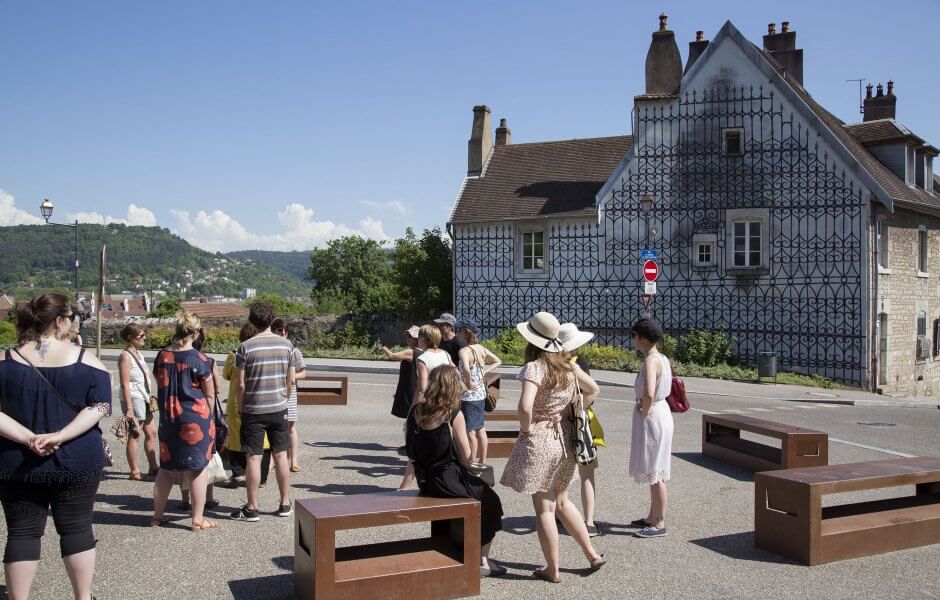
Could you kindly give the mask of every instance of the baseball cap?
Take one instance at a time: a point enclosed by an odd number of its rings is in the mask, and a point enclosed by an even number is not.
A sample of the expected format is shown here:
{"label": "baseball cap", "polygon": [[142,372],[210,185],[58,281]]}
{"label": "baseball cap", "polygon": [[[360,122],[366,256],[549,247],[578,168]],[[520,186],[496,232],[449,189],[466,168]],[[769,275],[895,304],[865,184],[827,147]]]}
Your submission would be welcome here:
{"label": "baseball cap", "polygon": [[472,319],[467,318],[462,320],[458,322],[456,329],[461,329],[465,328],[476,336],[480,336],[481,330],[477,323]]}
{"label": "baseball cap", "polygon": [[633,326],[628,331],[654,343],[662,339],[664,334],[662,327],[658,322],[651,318],[644,317],[635,322]]}
{"label": "baseball cap", "polygon": [[453,328],[455,328],[457,323],[456,319],[453,314],[447,313],[442,313],[439,318],[434,320],[434,323],[439,324],[445,324],[449,325]]}

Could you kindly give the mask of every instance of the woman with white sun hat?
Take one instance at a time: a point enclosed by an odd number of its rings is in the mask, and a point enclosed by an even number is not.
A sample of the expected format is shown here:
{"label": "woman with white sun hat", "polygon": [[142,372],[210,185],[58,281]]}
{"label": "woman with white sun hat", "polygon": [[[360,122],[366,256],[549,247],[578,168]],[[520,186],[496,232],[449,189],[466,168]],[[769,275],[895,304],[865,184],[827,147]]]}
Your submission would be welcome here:
{"label": "woman with white sun hat", "polygon": [[536,515],[538,537],[547,565],[533,572],[533,576],[551,583],[559,583],[558,530],[555,521],[556,515],[581,548],[593,573],[607,562],[594,548],[581,515],[576,506],[567,499],[566,491],[574,476],[576,461],[574,449],[568,445],[574,434],[574,424],[565,416],[575,398],[576,379],[584,395],[585,404],[590,405],[599,390],[594,380],[563,355],[564,345],[559,338],[560,323],[551,313],[539,312],[516,327],[528,343],[525,352],[525,364],[519,375],[523,388],[518,407],[520,434],[506,465],[500,482],[518,492],[531,496]]}

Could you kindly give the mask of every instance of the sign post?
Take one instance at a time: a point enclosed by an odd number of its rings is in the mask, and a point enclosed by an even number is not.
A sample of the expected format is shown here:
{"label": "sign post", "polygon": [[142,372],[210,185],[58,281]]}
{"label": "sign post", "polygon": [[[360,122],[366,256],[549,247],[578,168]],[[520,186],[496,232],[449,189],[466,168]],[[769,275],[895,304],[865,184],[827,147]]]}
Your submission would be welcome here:
{"label": "sign post", "polygon": [[101,356],[102,340],[101,342],[102,326],[101,320],[102,312],[102,306],[105,289],[105,281],[107,273],[107,264],[106,245],[102,245],[100,252],[98,292],[99,294],[97,305],[97,328],[96,354],[99,360]]}

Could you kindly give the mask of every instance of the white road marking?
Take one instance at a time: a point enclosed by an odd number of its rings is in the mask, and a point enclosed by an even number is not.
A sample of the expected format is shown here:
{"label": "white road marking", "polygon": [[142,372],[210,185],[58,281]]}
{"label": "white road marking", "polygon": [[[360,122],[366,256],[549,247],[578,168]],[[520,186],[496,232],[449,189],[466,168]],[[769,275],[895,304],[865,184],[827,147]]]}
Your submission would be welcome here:
{"label": "white road marking", "polygon": [[758,408],[754,407],[749,407],[745,410],[751,411],[764,412],[771,412],[775,409]]}
{"label": "white road marking", "polygon": [[836,438],[830,437],[829,441],[861,448],[879,452],[907,458],[915,457],[915,455],[908,454],[886,449],[881,448],[859,443],[852,442]]}
{"label": "white road marking", "polygon": [[398,386],[392,384],[377,383],[355,382],[350,382],[350,385],[372,386],[385,387],[390,387],[394,388]]}
{"label": "white road marking", "polygon": [[700,409],[692,407],[690,407],[690,411],[691,410],[699,412],[706,414],[718,414],[717,412]]}
{"label": "white road marking", "polygon": [[792,407],[774,407],[774,410],[796,410]]}
{"label": "white road marking", "polygon": [[746,410],[730,409],[724,409],[720,412],[724,413],[737,414],[742,414],[747,412]]}

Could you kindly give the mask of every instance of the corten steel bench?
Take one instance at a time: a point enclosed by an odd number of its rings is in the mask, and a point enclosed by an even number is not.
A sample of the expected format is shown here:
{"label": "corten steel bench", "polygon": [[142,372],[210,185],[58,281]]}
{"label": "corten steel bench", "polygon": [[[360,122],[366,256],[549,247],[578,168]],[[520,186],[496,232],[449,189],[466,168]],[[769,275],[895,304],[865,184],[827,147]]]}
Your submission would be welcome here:
{"label": "corten steel bench", "polygon": [[[500,429],[493,430],[487,429],[488,444],[487,453],[487,458],[505,458],[509,456],[519,435],[517,425],[515,428],[506,430]],[[516,409],[497,409],[491,412],[485,413],[485,422],[517,422],[518,418]],[[498,399],[500,398],[500,378],[498,373],[491,373],[486,376],[487,393]]]}
{"label": "corten steel bench", "polygon": [[[480,503],[473,499],[442,499],[419,496],[416,490],[300,500],[296,502],[294,579],[295,597],[299,599],[368,598],[415,600],[465,597],[480,594]],[[431,521],[431,536],[427,538],[335,548],[336,531],[412,523]],[[462,546],[457,548],[448,533],[462,520]]]}
{"label": "corten steel bench", "polygon": [[[737,415],[702,414],[702,454],[753,472],[824,465],[828,464],[828,433]],[[782,440],[780,449],[740,438],[740,431],[746,431]]]}
{"label": "corten steel bench", "polygon": [[[932,544],[940,542],[940,458],[915,457],[757,473],[755,477],[755,546],[773,553],[808,565],[812,565]],[[917,493],[913,496],[826,507],[822,507],[822,497],[827,494],[893,487],[914,484]]]}
{"label": "corten steel bench", "polygon": [[348,392],[348,378],[344,376],[317,376],[309,375],[302,379],[297,380],[297,391],[298,405],[346,405]]}

